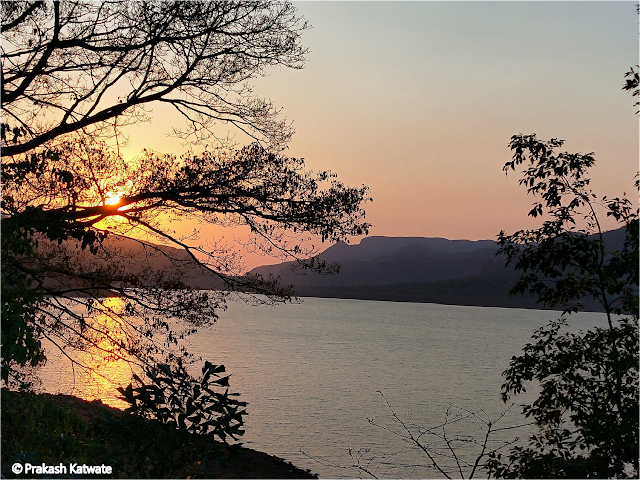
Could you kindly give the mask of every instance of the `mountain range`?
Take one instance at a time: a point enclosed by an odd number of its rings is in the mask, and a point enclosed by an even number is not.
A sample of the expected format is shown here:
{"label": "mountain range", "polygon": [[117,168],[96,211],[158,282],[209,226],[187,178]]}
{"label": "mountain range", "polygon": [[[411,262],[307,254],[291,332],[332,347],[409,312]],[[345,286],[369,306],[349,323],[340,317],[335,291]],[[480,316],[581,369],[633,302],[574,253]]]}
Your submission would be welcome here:
{"label": "mountain range", "polygon": [[[336,243],[318,255],[317,260],[339,264],[339,272],[333,275],[319,274],[302,269],[295,261],[257,267],[248,273],[279,277],[282,286],[291,285],[298,296],[437,303],[444,304],[544,309],[544,306],[528,295],[509,296],[509,292],[521,274],[511,266],[504,267],[504,259],[496,256],[497,246],[493,240],[450,240],[442,238],[373,236],[364,238],[357,244]],[[141,274],[151,280],[158,275],[175,277],[193,288],[206,289],[225,288],[219,278],[197,263],[182,249],[143,242],[111,234],[104,240],[103,247],[97,255],[78,251],[77,260],[86,264],[118,266],[119,271]],[[604,233],[606,249],[621,249],[626,231],[622,228]],[[600,311],[600,306],[594,300],[584,298],[582,302],[585,310]],[[70,243],[66,248],[79,249],[79,245]]]}
{"label": "mountain range", "polygon": [[[293,285],[295,292],[300,296],[439,303],[446,304],[526,308],[546,308],[529,295],[510,296],[508,292],[521,275],[511,266],[505,268],[503,258],[496,257],[497,245],[493,240],[449,240],[442,238],[373,236],[362,239],[359,244],[351,245],[339,242],[318,255],[317,259],[340,264],[339,273],[332,275],[322,275],[300,269],[294,262],[290,262],[254,268],[250,273],[278,276],[283,285]],[[622,248],[625,232],[622,228],[604,234],[605,244],[609,250]],[[582,302],[585,310],[600,311],[600,306],[594,300],[585,298]]]}
{"label": "mountain range", "polygon": [[337,243],[318,255],[317,259],[332,263],[338,263],[340,267],[339,272],[333,275],[322,275],[297,269],[294,262],[256,267],[250,273],[279,276],[283,284],[291,284],[297,287],[328,287],[378,285],[405,283],[427,282],[480,275],[495,267],[496,242],[488,240],[473,241],[465,240],[449,240],[442,238],[404,237],[388,237],[374,236],[364,238],[357,245],[349,245],[343,242]]}

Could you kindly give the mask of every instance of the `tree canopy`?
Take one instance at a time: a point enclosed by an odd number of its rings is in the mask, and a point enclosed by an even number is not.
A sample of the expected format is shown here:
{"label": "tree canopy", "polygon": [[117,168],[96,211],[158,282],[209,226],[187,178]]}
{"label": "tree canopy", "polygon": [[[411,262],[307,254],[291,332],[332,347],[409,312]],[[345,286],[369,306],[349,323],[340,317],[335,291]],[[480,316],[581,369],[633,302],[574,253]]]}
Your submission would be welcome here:
{"label": "tree canopy", "polygon": [[[250,247],[306,261],[303,240],[311,235],[322,241],[335,241],[368,232],[362,204],[368,199],[368,188],[343,186],[332,172],[306,172],[303,160],[281,154],[293,131],[271,102],[253,96],[248,81],[276,65],[302,69],[305,52],[299,41],[306,24],[289,2],[220,2],[22,1],[2,5],[2,381],[17,378],[21,367],[38,364],[46,358],[40,341],[47,338],[75,362],[83,363],[74,353],[94,349],[113,358],[127,358],[146,366],[188,354],[175,348],[182,337],[214,321],[231,291],[252,292],[285,299],[292,293],[272,279],[245,276],[238,265],[238,251],[219,238],[197,248],[171,230],[170,220],[187,218],[222,227],[248,226]],[[177,125],[173,133],[198,145],[198,152],[189,150],[179,157],[147,150],[131,161],[124,161],[117,147],[124,125],[148,120],[151,103],[171,103],[186,121],[185,129]],[[216,135],[215,122],[234,125],[254,139],[251,144],[239,148]],[[186,279],[198,272],[209,275],[213,291],[191,289]],[[139,245],[145,256],[134,255],[120,247],[117,238]],[[148,258],[161,256],[166,266],[158,270]],[[106,318],[102,323],[88,320],[96,311]],[[307,261],[306,266],[320,270],[331,267]],[[115,296],[123,301],[116,308],[106,297]]]}
{"label": "tree canopy", "polygon": [[45,2],[41,1],[17,1],[4,4],[2,10],[2,104],[4,120],[13,135],[3,138],[3,155],[14,155],[27,152],[65,134],[82,129],[87,133],[112,137],[122,126],[149,118],[144,106],[154,102],[169,103],[189,121],[185,130],[176,125],[177,133],[194,135],[199,140],[205,139],[212,133],[210,128],[215,121],[229,122],[258,139],[265,139],[270,145],[284,145],[293,133],[271,102],[254,97],[246,81],[265,73],[268,68],[277,65],[295,68],[303,68],[305,51],[300,44],[300,33],[307,27],[290,3],[268,1],[244,2],[84,1]]}

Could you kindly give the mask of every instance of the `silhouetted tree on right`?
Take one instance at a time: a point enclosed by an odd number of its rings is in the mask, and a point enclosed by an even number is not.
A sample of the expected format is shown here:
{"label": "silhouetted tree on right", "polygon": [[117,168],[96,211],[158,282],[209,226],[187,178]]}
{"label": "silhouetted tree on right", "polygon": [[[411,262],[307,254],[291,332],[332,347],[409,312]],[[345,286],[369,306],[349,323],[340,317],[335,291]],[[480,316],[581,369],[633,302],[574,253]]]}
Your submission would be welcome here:
{"label": "silhouetted tree on right", "polygon": [[[638,208],[624,195],[620,198],[600,198],[589,189],[588,170],[596,163],[593,154],[555,153],[564,141],[556,139],[541,142],[536,136],[519,134],[511,137],[512,160],[503,166],[506,174],[523,164],[527,167],[519,183],[538,199],[529,213],[531,217],[545,216],[540,229],[519,231],[511,235],[500,232],[498,255],[505,255],[507,265],[513,262],[522,274],[511,293],[531,292],[545,305],[564,307],[561,318],[534,332],[533,342],[524,346],[522,355],[512,358],[502,388],[502,399],[506,404],[512,396],[524,392],[531,381],[541,385],[539,397],[531,404],[521,406],[528,421],[523,424],[495,428],[505,412],[495,419],[489,419],[483,411],[450,406],[442,423],[433,427],[424,427],[401,419],[387,402],[398,429],[383,428],[424,453],[428,460],[425,465],[446,478],[472,478],[481,468],[496,478],[638,478],[639,385],[638,284]],[[329,462],[330,466],[366,474],[373,478],[406,466],[365,449],[348,449],[353,463],[347,466]],[[607,327],[576,333],[568,331],[567,315],[582,309],[580,301],[588,297],[595,299],[606,313]],[[611,245],[599,222],[602,215],[613,217],[625,229],[623,244]],[[494,438],[497,431],[511,430],[531,425],[538,429],[526,446],[517,443],[519,439],[505,441]],[[447,430],[452,424],[472,418],[482,435],[454,436]],[[632,68],[625,76],[626,82],[622,88],[639,97],[639,73]],[[470,463],[463,454],[462,445],[479,447]],[[501,453],[509,446],[509,454]]]}
{"label": "silhouetted tree on right", "polygon": [[[638,210],[628,198],[598,198],[589,188],[588,170],[595,162],[593,154],[555,153],[564,141],[553,139],[546,142],[538,140],[535,135],[515,135],[509,144],[515,155],[504,167],[506,173],[520,165],[527,166],[520,181],[537,199],[528,215],[535,217],[547,215],[540,229],[499,234],[499,251],[523,273],[512,292],[531,292],[548,306],[560,305],[565,309],[561,318],[536,331],[531,342],[524,347],[523,354],[511,360],[502,389],[503,401],[524,391],[528,382],[537,381],[541,387],[539,397],[531,404],[523,406],[523,413],[534,420],[539,431],[530,437],[528,446],[513,446],[508,455],[493,453],[487,465],[490,475],[508,478],[585,478],[638,477],[639,392],[638,387]],[[578,333],[567,332],[567,314],[581,310],[580,298],[591,296],[603,306],[609,326]],[[606,245],[598,215],[601,211],[625,227],[625,242],[616,248]],[[638,96],[638,73],[632,69],[626,76],[627,82],[623,88]]]}

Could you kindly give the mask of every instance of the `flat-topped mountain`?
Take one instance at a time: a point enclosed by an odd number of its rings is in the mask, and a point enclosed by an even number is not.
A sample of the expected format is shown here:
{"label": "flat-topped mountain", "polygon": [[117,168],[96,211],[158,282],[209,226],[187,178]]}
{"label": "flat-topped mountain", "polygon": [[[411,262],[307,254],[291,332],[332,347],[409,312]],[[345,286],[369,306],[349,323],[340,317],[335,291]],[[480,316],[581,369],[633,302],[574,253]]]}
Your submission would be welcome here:
{"label": "flat-topped mountain", "polygon": [[387,237],[375,236],[362,239],[359,244],[349,245],[343,242],[337,243],[318,255],[319,259],[340,264],[339,273],[332,275],[321,275],[306,271],[292,270],[295,264],[291,262],[275,265],[268,265],[255,268],[250,272],[265,275],[272,274],[280,277],[283,284],[291,284],[297,287],[384,285],[384,284],[426,282],[478,275],[495,269],[498,263],[495,258],[496,244],[490,240],[449,240],[442,238],[404,237]]}
{"label": "flat-topped mountain", "polygon": [[476,241],[464,240],[450,240],[438,237],[396,237],[372,236],[363,238],[359,244],[351,245],[342,242],[338,242],[321,253],[320,257],[328,261],[354,260],[359,261],[370,261],[380,257],[384,257],[403,250],[409,253],[422,249],[436,252],[453,253],[467,252],[485,248],[495,248],[495,242],[491,240],[480,240]]}
{"label": "flat-topped mountain", "polygon": [[[492,306],[524,308],[544,308],[535,298],[525,295],[511,297],[507,294],[519,277],[521,272],[516,272],[513,265],[505,268],[504,258],[496,257],[497,245],[493,240],[449,240],[442,238],[408,237],[387,237],[375,236],[362,239],[359,244],[351,245],[339,242],[318,255],[319,259],[340,264],[339,273],[331,275],[321,275],[305,270],[296,269],[296,263],[290,262],[254,268],[251,273],[279,276],[282,285],[292,285],[299,296],[438,303],[462,305]],[[603,233],[607,250],[622,249],[625,235],[624,228]],[[598,311],[602,308],[592,299],[581,299],[586,310]]]}

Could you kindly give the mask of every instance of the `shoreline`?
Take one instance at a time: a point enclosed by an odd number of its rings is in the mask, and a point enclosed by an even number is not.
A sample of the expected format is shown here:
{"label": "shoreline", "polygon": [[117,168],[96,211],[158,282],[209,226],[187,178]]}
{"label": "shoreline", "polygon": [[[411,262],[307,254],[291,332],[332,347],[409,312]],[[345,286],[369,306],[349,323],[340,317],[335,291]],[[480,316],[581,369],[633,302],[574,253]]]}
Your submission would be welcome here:
{"label": "shoreline", "polygon": [[[88,401],[72,395],[10,391],[3,387],[2,392],[3,413],[2,458],[2,478],[26,478],[22,475],[11,474],[11,465],[22,455],[24,463],[57,465],[72,462],[90,464],[93,458],[104,464],[104,456],[114,453],[113,446],[121,442],[129,447],[129,452],[139,451],[144,456],[142,447],[138,450],[134,440],[124,434],[115,439],[112,432],[106,434],[109,424],[123,423],[134,416],[125,415],[124,411],[107,405],[98,400]],[[203,436],[193,436],[188,448],[198,452],[215,451],[215,461],[186,462],[178,466],[172,478],[280,478],[284,479],[305,478],[310,479],[319,477],[310,471],[301,469],[281,458],[238,445],[228,445]],[[56,457],[56,448],[49,449],[50,440],[38,452],[37,443],[44,441],[49,434],[58,439],[75,441],[84,446],[89,445],[89,456],[79,451],[67,458]],[[137,477],[136,471],[118,470],[114,467],[113,475],[100,475],[99,478],[110,478]],[[46,475],[40,478],[70,478],[70,475]],[[33,440],[26,457],[22,452],[29,440]],[[47,416],[53,418],[54,429],[46,425]],[[86,438],[81,435],[90,431],[91,435]],[[185,452],[169,452],[169,456],[174,455]],[[149,422],[149,433],[155,427]],[[18,443],[21,447],[15,451]],[[141,417],[134,417],[137,422]],[[104,442],[96,444],[96,440]],[[139,428],[138,422],[134,428]],[[41,477],[36,475],[31,478]]]}
{"label": "shoreline", "polygon": [[[415,303],[456,306],[521,309],[529,310],[550,311],[562,312],[563,308],[551,307],[546,307],[535,302],[524,302],[517,298],[512,301],[508,299],[491,301],[492,300],[477,300],[459,301],[442,299],[442,298],[437,299],[415,295],[398,293],[385,295],[385,294],[350,292],[348,288],[342,289],[346,291],[343,293],[334,292],[327,288],[328,292],[324,293],[309,289],[303,289],[295,292],[295,297],[300,298],[326,298],[350,300],[376,301],[385,302],[408,303]],[[596,308],[587,307],[579,309],[579,312],[604,313],[603,311]],[[356,290],[360,287],[355,287],[351,290]]]}

